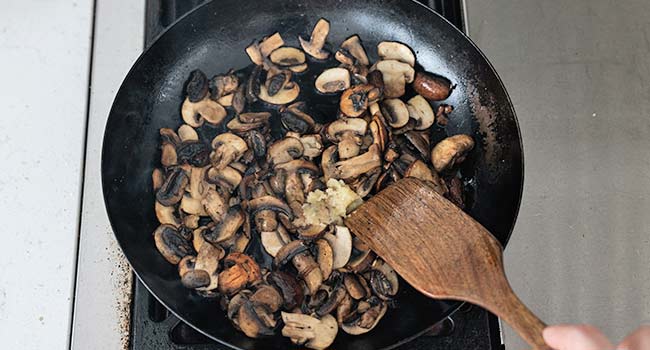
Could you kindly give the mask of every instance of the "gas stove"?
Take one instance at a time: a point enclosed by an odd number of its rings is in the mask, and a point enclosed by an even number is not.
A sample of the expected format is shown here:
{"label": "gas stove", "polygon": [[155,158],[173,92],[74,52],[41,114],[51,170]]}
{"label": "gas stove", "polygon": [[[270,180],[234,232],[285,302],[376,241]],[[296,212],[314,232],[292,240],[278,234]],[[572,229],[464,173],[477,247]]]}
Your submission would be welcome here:
{"label": "gas stove", "polygon": [[[130,350],[224,350],[228,348],[213,341],[178,319],[153,297],[139,280],[135,279],[132,297],[130,327],[128,342]],[[396,348],[401,350],[412,349],[418,350],[441,349],[504,349],[501,339],[499,321],[495,316],[476,306],[465,304],[454,315],[431,328],[426,334]],[[157,36],[177,19],[204,2],[193,0],[148,0],[145,6],[145,47],[149,46]],[[423,3],[439,13],[461,30],[465,30],[461,0],[431,0]]]}

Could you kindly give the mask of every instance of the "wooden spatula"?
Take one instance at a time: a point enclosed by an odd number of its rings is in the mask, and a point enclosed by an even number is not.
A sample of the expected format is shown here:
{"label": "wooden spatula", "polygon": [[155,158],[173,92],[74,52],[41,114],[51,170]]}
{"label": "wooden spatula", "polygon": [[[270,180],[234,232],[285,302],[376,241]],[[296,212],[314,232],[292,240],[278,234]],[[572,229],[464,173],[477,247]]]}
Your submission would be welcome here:
{"label": "wooden spatula", "polygon": [[497,240],[481,225],[422,181],[414,178],[405,178],[390,186],[352,212],[345,221],[348,228],[367,243],[378,255],[386,261],[411,285],[424,294],[432,298],[461,300],[482,306],[506,321],[525,340],[536,349],[549,349],[541,337],[545,324],[530,311],[513,292],[504,273],[502,257],[502,248]]}

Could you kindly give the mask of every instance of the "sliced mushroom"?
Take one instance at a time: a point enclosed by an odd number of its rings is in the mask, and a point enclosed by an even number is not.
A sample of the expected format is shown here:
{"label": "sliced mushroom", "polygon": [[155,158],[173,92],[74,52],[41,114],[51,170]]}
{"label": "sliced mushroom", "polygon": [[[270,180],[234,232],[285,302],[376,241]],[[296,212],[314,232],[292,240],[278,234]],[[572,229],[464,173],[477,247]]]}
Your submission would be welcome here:
{"label": "sliced mushroom", "polygon": [[254,294],[248,299],[254,304],[267,306],[270,312],[275,312],[279,310],[283,304],[283,298],[277,289],[267,284],[263,284],[258,287]]}
{"label": "sliced mushroom", "polygon": [[277,49],[270,53],[269,59],[275,64],[279,66],[290,67],[304,64],[306,60],[304,52],[296,48],[290,47],[281,47]]}
{"label": "sliced mushroom", "polygon": [[428,181],[432,184],[435,191],[442,195],[447,194],[447,187],[443,180],[439,177],[437,173],[428,167],[424,162],[420,160],[416,160],[409,166],[405,172],[404,177],[414,177],[424,181]]}
{"label": "sliced mushroom", "polygon": [[359,64],[368,66],[369,61],[364,48],[363,47],[360,39],[358,35],[351,36],[341,43],[341,48],[345,50],[352,56],[356,59]]}
{"label": "sliced mushroom", "polygon": [[242,177],[241,173],[230,166],[227,166],[219,171],[215,168],[211,167],[207,170],[205,177],[208,182],[216,184],[222,189],[229,193],[234,191],[241,182],[242,181]]}
{"label": "sliced mushroom", "polygon": [[172,170],[156,193],[156,198],[158,202],[164,206],[171,206],[177,203],[181,200],[185,190],[185,188],[189,182],[189,178],[185,172],[181,167],[177,167]]}
{"label": "sliced mushroom", "polygon": [[365,134],[368,126],[366,120],[359,118],[342,118],[334,121],[327,126],[327,135],[331,142],[338,143],[338,154],[341,159],[346,159],[354,157],[358,155],[362,141],[361,137]]}
{"label": "sliced mushroom", "polygon": [[399,280],[396,272],[387,263],[380,259],[377,259],[373,264],[373,268],[370,272],[370,285],[375,295],[382,299],[387,300],[393,297],[397,294],[399,287]]}
{"label": "sliced mushroom", "polygon": [[237,133],[243,133],[260,128],[265,125],[265,124],[261,122],[253,123],[243,123],[237,118],[233,118],[232,120],[227,123],[226,127],[230,130]]}
{"label": "sliced mushroom", "polygon": [[277,32],[263,39],[259,45],[259,51],[263,57],[268,57],[270,53],[277,49],[281,47],[285,44],[280,34]]}
{"label": "sliced mushroom", "polygon": [[237,232],[244,222],[245,217],[241,207],[237,206],[229,208],[223,220],[219,222],[210,230],[204,233],[204,237],[208,242],[215,243],[219,243],[227,240],[233,237]]}
{"label": "sliced mushroom", "polygon": [[177,160],[179,164],[189,164],[195,167],[202,167],[209,164],[209,158],[210,150],[208,145],[201,141],[186,141],[178,145],[176,149],[177,156]]}
{"label": "sliced mushroom", "polygon": [[368,84],[364,84],[360,85],[356,85],[345,90],[342,94],[340,99],[339,108],[342,113],[349,117],[356,117],[360,116],[365,112],[369,105],[380,99],[382,94],[380,89]]}
{"label": "sliced mushroom", "polygon": [[263,308],[256,308],[250,301],[246,301],[239,307],[237,319],[239,327],[243,333],[252,338],[257,338],[263,336],[268,336],[273,335],[273,329],[264,321],[270,318],[267,311]]}
{"label": "sliced mushroom", "polygon": [[416,121],[415,130],[424,130],[429,128],[434,123],[435,119],[435,115],[430,105],[427,100],[420,95],[416,95],[407,102],[407,106],[410,118],[414,119]]}
{"label": "sliced mushroom", "polygon": [[261,277],[260,269],[257,263],[249,256],[242,253],[236,252],[230,254],[224,258],[224,270],[219,275],[219,284],[218,288],[220,293],[228,295],[232,295],[243,288],[250,283],[259,280]]}
{"label": "sliced mushroom", "polygon": [[227,114],[226,110],[218,103],[206,97],[198,102],[191,102],[188,97],[182,105],[181,114],[185,123],[193,127],[200,127],[206,121],[211,124],[217,125],[224,119]]}
{"label": "sliced mushroom", "polygon": [[203,204],[206,213],[216,222],[220,222],[223,218],[228,208],[227,203],[223,197],[214,189],[207,190],[201,203]]}
{"label": "sliced mushroom", "polygon": [[195,270],[202,270],[208,273],[210,277],[210,282],[207,286],[195,287],[198,291],[211,291],[216,289],[218,285],[218,274],[219,262],[225,255],[224,249],[217,245],[213,245],[209,243],[204,243],[198,252],[194,267]]}
{"label": "sliced mushroom", "polygon": [[286,84],[284,88],[280,89],[277,93],[272,96],[269,93],[266,86],[262,85],[260,88],[259,98],[264,101],[271,104],[276,105],[282,105],[290,103],[294,101],[298,96],[300,92],[300,88],[298,84],[293,83],[291,84]]}
{"label": "sliced mushroom", "polygon": [[328,279],[333,270],[333,265],[334,261],[333,256],[333,249],[327,241],[323,239],[319,239],[315,241],[316,254],[316,258],[322,273],[324,281]]}
{"label": "sliced mushroom", "polygon": [[161,187],[164,182],[165,178],[165,176],[163,172],[160,168],[155,168],[152,172],[152,187],[154,191],[156,191]]}
{"label": "sliced mushroom", "polygon": [[282,318],[285,325],[282,331],[282,335],[291,339],[295,343],[299,345],[304,345],[309,348],[318,350],[328,348],[333,342],[338,331],[338,325],[336,319],[330,315],[326,315],[319,319],[307,315],[296,313],[291,313],[281,312]]}
{"label": "sliced mushroom", "polygon": [[462,162],[465,158],[466,154],[474,147],[474,140],[468,135],[460,134],[458,135],[451,136],[439,142],[431,151],[431,161],[436,171],[440,173],[454,167],[458,163]]}
{"label": "sliced mushroom", "polygon": [[325,181],[327,181],[331,178],[337,178],[338,176],[336,165],[338,161],[338,151],[336,145],[332,145],[323,151],[321,159],[321,167]]}
{"label": "sliced mushroom", "polygon": [[269,71],[264,86],[268,95],[272,97],[274,96],[281,90],[290,83],[292,73],[289,71],[282,71],[278,69],[274,69],[273,71]]}
{"label": "sliced mushroom", "polygon": [[166,224],[171,225],[176,227],[180,226],[181,222],[179,218],[176,215],[175,208],[172,206],[165,206],[157,201],[155,203],[155,213],[158,220],[160,224]]}
{"label": "sliced mushroom", "polygon": [[390,126],[394,128],[400,128],[407,124],[409,120],[409,111],[405,103],[399,99],[395,98],[386,99],[380,103],[380,109],[382,114]]}
{"label": "sliced mushroom", "polygon": [[308,64],[306,63],[304,63],[302,64],[289,67],[288,68],[288,69],[295,73],[300,73],[305,72],[308,68]]}
{"label": "sliced mushroom", "polygon": [[298,38],[301,46],[304,51],[312,57],[320,60],[324,60],[328,58],[329,52],[323,50],[324,45],[330,30],[330,22],[322,18],[321,17],[315,25],[311,34],[310,40],[308,41],[299,36]]}
{"label": "sliced mushroom", "polygon": [[322,237],[322,236],[329,231],[328,225],[322,224],[310,224],[305,226],[298,228],[298,235],[302,240],[307,241],[312,241]]}
{"label": "sliced mushroom", "polygon": [[259,44],[256,42],[254,42],[247,46],[245,50],[251,61],[258,66],[263,64],[264,58],[263,58],[259,48]]}
{"label": "sliced mushroom", "polygon": [[297,133],[301,135],[305,133],[309,132],[315,129],[316,124],[313,118],[302,110],[304,107],[304,103],[298,102],[289,106],[285,109],[281,111],[281,120],[282,124],[285,128],[291,132]]}
{"label": "sliced mushroom", "polygon": [[323,280],[322,272],[307,248],[302,241],[297,240],[289,243],[282,247],[277,253],[274,259],[274,266],[281,267],[291,262],[298,272],[299,276],[303,279],[309,291],[310,295],[313,295],[319,288]]}
{"label": "sliced mushroom", "polygon": [[277,165],[275,169],[285,169],[287,176],[285,183],[285,190],[284,192],[287,202],[295,216],[302,217],[302,206],[305,202],[304,185],[301,174],[308,173],[315,177],[319,172],[319,168],[314,163],[301,159],[297,159]]}
{"label": "sliced mushroom", "polygon": [[250,112],[248,113],[242,113],[238,115],[238,119],[243,123],[267,123],[271,117],[271,113],[269,112]]}
{"label": "sliced mushroom", "polygon": [[395,60],[381,60],[376,65],[376,70],[381,71],[384,85],[384,95],[388,98],[394,98],[401,97],[405,92],[405,87],[406,83],[410,83],[414,81],[415,73],[413,67],[405,63]]}
{"label": "sliced mushroom", "polygon": [[200,217],[199,215],[188,215],[183,218],[183,226],[184,226],[189,229],[194,229],[198,228],[199,221]]}
{"label": "sliced mushroom", "polygon": [[374,114],[372,120],[369,124],[369,126],[373,140],[373,143],[378,145],[380,152],[384,151],[388,142],[388,133],[385,123],[384,125],[383,117],[377,114]]}
{"label": "sliced mushroom", "polygon": [[323,71],[318,77],[315,82],[315,86],[318,91],[322,93],[333,93],[344,90],[350,87],[350,75],[348,70],[344,68],[331,68]]}
{"label": "sliced mushroom", "polygon": [[[223,97],[231,95],[236,91],[239,85],[239,79],[236,75],[231,72],[227,74],[214,76],[210,81],[209,85],[210,89],[210,98],[221,103]],[[232,96],[229,98],[232,100]]]}
{"label": "sliced mushroom", "polygon": [[381,155],[379,151],[379,148],[375,143],[369,147],[367,152],[352,158],[345,160],[339,161],[335,163],[336,170],[335,172],[336,178],[345,179],[353,178],[370,171],[381,166]]}
{"label": "sliced mushroom", "polygon": [[200,216],[206,216],[208,215],[205,211],[201,198],[194,198],[186,193],[182,199],[180,203],[179,210],[187,214],[195,215]]}
{"label": "sliced mushroom", "polygon": [[351,257],[347,265],[346,264],[346,269],[352,272],[356,273],[360,273],[365,271],[370,268],[372,264],[376,257],[374,253],[369,249],[365,249],[356,255]]}
{"label": "sliced mushroom", "polygon": [[291,216],[291,210],[286,203],[274,196],[267,195],[262,197],[256,198],[249,201],[248,206],[249,211],[253,214],[261,210],[269,209],[277,212],[281,212],[286,215]]}
{"label": "sliced mushroom", "polygon": [[303,146],[304,151],[303,152],[303,156],[307,157],[308,159],[312,159],[316,158],[320,156],[323,150],[323,144],[321,136],[318,134],[312,134],[310,135],[305,135],[300,137],[300,141]]}
{"label": "sliced mushroom", "polygon": [[417,72],[415,75],[415,79],[413,82],[413,87],[415,91],[429,101],[439,101],[447,99],[450,95],[454,87],[452,83],[447,78],[427,72]]}
{"label": "sliced mushroom", "polygon": [[414,67],[415,63],[415,55],[411,49],[406,45],[402,43],[393,41],[383,41],[378,44],[377,48],[379,57],[383,60],[396,60],[401,62],[406,63],[412,67]]}
{"label": "sliced mushroom", "polygon": [[270,145],[268,149],[267,158],[271,165],[276,165],[288,162],[294,159],[296,159],[302,156],[304,151],[304,147],[299,139],[291,137],[286,137]]}
{"label": "sliced mushroom", "polygon": [[218,170],[223,169],[232,162],[239,160],[248,149],[248,146],[242,138],[232,133],[223,133],[218,135],[212,140],[211,145],[214,150],[210,155],[210,159],[214,167]]}
{"label": "sliced mushroom", "polygon": [[275,257],[280,249],[291,241],[291,239],[285,231],[284,226],[278,226],[278,229],[275,231],[264,231],[260,232],[261,241],[262,245],[267,253],[273,257]]}
{"label": "sliced mushroom", "polygon": [[179,135],[181,141],[183,142],[188,141],[198,141],[199,139],[198,135],[194,129],[189,125],[185,124],[184,124],[178,128],[178,137]]}
{"label": "sliced mushroom", "polygon": [[373,302],[369,306],[369,308],[361,313],[358,309],[356,315],[350,320],[342,322],[341,329],[347,333],[353,335],[358,335],[366,333],[374,328],[385,314],[387,310],[387,304],[375,298],[372,298],[368,300]]}
{"label": "sliced mushroom", "polygon": [[154,232],[154,239],[156,247],[163,257],[171,264],[178,264],[182,258],[193,253],[193,249],[189,242],[181,236],[175,227],[171,225],[160,225]]}
{"label": "sliced mushroom", "polygon": [[283,271],[272,271],[267,277],[267,282],[279,290],[284,300],[284,309],[289,310],[293,309],[297,306],[301,305],[304,299],[303,288],[293,276]]}
{"label": "sliced mushroom", "polygon": [[196,257],[191,255],[187,255],[180,261],[178,265],[179,275],[181,278],[181,283],[187,288],[193,289],[208,286],[211,280],[209,273],[203,270],[197,270],[194,268],[196,260]]}
{"label": "sliced mushroom", "polygon": [[346,295],[346,289],[340,284],[334,288],[328,295],[327,299],[321,304],[315,312],[317,316],[322,317],[329,314],[334,311],[345,297]]}
{"label": "sliced mushroom", "polygon": [[344,226],[336,226],[334,234],[329,233],[325,234],[323,238],[327,241],[332,248],[333,258],[332,268],[335,269],[341,268],[347,264],[350,258],[352,250],[352,237],[349,230]]}
{"label": "sliced mushroom", "polygon": [[363,198],[367,196],[375,185],[378,179],[381,174],[381,168],[376,168],[369,172],[358,177],[351,185],[359,197]]}
{"label": "sliced mushroom", "polygon": [[364,278],[353,274],[345,274],[343,279],[345,287],[348,293],[353,299],[358,300],[365,298],[368,296],[362,282],[359,281]]}

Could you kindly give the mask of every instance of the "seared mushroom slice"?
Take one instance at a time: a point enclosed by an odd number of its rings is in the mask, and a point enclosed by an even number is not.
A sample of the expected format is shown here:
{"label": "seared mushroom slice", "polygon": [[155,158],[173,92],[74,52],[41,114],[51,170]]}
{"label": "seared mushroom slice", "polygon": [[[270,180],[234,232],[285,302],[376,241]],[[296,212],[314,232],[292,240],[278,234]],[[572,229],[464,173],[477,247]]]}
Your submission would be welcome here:
{"label": "seared mushroom slice", "polygon": [[234,73],[230,72],[227,74],[221,75],[217,75],[212,78],[209,83],[210,91],[210,95],[211,99],[217,101],[226,96],[231,95],[236,91],[239,85],[239,79]]}
{"label": "seared mushroom slice", "polygon": [[[353,274],[347,274],[344,275],[343,281],[345,288],[350,296],[355,300],[359,300],[368,297],[366,290],[363,284],[366,281],[360,276]],[[360,282],[363,280],[364,282]]]}
{"label": "seared mushroom slice", "polygon": [[390,126],[394,128],[400,128],[407,124],[409,120],[409,111],[405,103],[399,99],[394,98],[384,100],[380,104],[380,109],[382,114]]}
{"label": "seared mushroom slice", "polygon": [[362,45],[359,36],[355,34],[351,36],[341,43],[341,48],[349,53],[350,55],[356,59],[359,64],[367,66],[370,63],[367,56],[365,50]]}
{"label": "seared mushroom slice", "polygon": [[338,176],[336,165],[339,159],[338,155],[337,146],[333,145],[323,151],[321,159],[321,167],[325,181],[327,181],[331,178],[337,178]]}
{"label": "seared mushroom slice", "polygon": [[182,237],[174,226],[170,225],[160,225],[154,232],[154,239],[156,247],[163,257],[171,264],[178,264],[182,258],[193,253],[192,247],[188,241]]}
{"label": "seared mushroom slice", "polygon": [[341,268],[347,264],[350,258],[352,250],[352,237],[349,230],[344,226],[335,226],[335,234],[328,233],[323,237],[329,244],[332,248],[333,258],[332,268],[335,269]]}
{"label": "seared mushroom slice", "polygon": [[238,118],[234,118],[226,124],[226,127],[230,130],[236,133],[244,133],[253,130],[258,129],[265,125],[266,124],[262,122],[250,123],[242,123]]}
{"label": "seared mushroom slice", "polygon": [[277,105],[282,105],[290,103],[294,101],[298,96],[300,92],[300,88],[298,84],[292,82],[286,85],[275,94],[271,96],[266,86],[262,85],[260,88],[259,98],[264,101],[270,104]]}
{"label": "seared mushroom slice", "polygon": [[215,243],[219,243],[227,240],[233,237],[237,232],[244,222],[245,217],[241,207],[237,205],[229,208],[223,220],[219,222],[211,229],[204,233],[204,237],[208,242]]}
{"label": "seared mushroom slice", "polygon": [[187,214],[201,216],[206,216],[208,215],[202,203],[202,198],[195,198],[188,194],[185,194],[180,202],[179,210]]}
{"label": "seared mushroom slice", "polygon": [[338,331],[338,325],[336,319],[330,315],[323,316],[320,320],[314,317],[297,313],[291,313],[281,312],[282,318],[285,325],[282,331],[282,335],[290,338],[296,345],[303,345],[309,348],[318,350],[328,348],[333,342]]}
{"label": "seared mushroom slice", "polygon": [[260,82],[262,70],[262,66],[259,65],[254,68],[249,77],[246,83],[245,92],[246,102],[253,103],[257,101],[260,93],[261,87]]}
{"label": "seared mushroom slice", "polygon": [[242,138],[232,133],[223,133],[218,135],[212,140],[211,145],[214,150],[210,155],[210,159],[214,167],[218,170],[223,169],[232,162],[239,160],[248,149],[248,146]]}
{"label": "seared mushroom slice", "polygon": [[369,126],[374,144],[377,144],[381,152],[385,151],[388,140],[388,132],[385,124],[383,118],[380,113],[378,114],[374,114],[370,123],[369,122]]}
{"label": "seared mushroom slice", "polygon": [[164,206],[171,206],[177,203],[181,200],[185,190],[185,188],[189,182],[189,178],[182,167],[177,167],[172,170],[156,193],[156,198],[158,202]]}
{"label": "seared mushroom slice", "polygon": [[278,289],[284,301],[284,309],[291,310],[302,304],[304,298],[303,289],[297,280],[291,275],[282,271],[272,271],[267,276],[268,283]]}
{"label": "seared mushroom slice", "polygon": [[354,182],[350,184],[355,191],[359,197],[363,198],[367,196],[375,185],[378,179],[381,174],[381,168],[377,168],[372,170],[365,174],[363,174],[357,178]]}
{"label": "seared mushroom slice", "polygon": [[259,50],[261,54],[264,58],[268,57],[273,51],[281,47],[285,44],[280,34],[277,32],[263,39],[259,45]]}
{"label": "seared mushroom slice", "polygon": [[296,66],[304,64],[306,60],[304,52],[296,48],[290,47],[281,47],[277,49],[270,53],[269,59],[275,64],[279,66],[287,67]]}
{"label": "seared mushroom slice", "polygon": [[447,194],[447,187],[443,180],[439,177],[437,173],[428,167],[424,162],[420,160],[416,160],[408,167],[404,174],[404,177],[414,177],[424,181],[428,181],[432,184],[435,191],[442,195]]}
{"label": "seared mushroom slice", "polygon": [[243,123],[268,123],[269,120],[271,116],[271,112],[249,112],[247,113],[242,113],[238,115],[238,119]]}
{"label": "seared mushroom slice", "polygon": [[304,107],[304,102],[296,102],[285,109],[281,109],[281,120],[282,124],[287,130],[301,134],[313,131],[316,127],[316,123],[311,116],[303,111]]}
{"label": "seared mushroom slice", "polygon": [[198,141],[199,139],[197,132],[190,125],[184,124],[178,128],[178,132],[177,133],[179,137],[182,142],[191,141]]}
{"label": "seared mushroom slice", "polygon": [[336,169],[334,177],[342,179],[351,179],[381,166],[381,155],[379,151],[379,147],[375,144],[372,144],[366,153],[357,156],[346,160],[336,162],[335,165]]}
{"label": "seared mushroom slice", "polygon": [[368,84],[363,84],[351,87],[347,89],[342,93],[339,104],[339,108],[342,113],[349,117],[356,117],[360,116],[365,112],[369,105],[379,100],[382,94],[380,89]]}
{"label": "seared mushroom slice", "polygon": [[208,273],[210,278],[210,282],[207,286],[195,287],[197,290],[205,292],[215,290],[218,286],[219,282],[218,275],[219,262],[225,255],[224,249],[219,246],[208,243],[204,243],[198,252],[194,266],[194,270],[202,270]]}
{"label": "seared mushroom slice", "polygon": [[352,272],[356,273],[360,273],[365,271],[370,268],[372,264],[376,257],[374,253],[369,249],[362,250],[356,255],[351,257],[347,265],[346,264],[346,269]]}
{"label": "seared mushroom slice", "polygon": [[373,267],[369,274],[370,285],[375,295],[382,299],[387,300],[392,298],[397,294],[399,287],[399,280],[397,274],[394,269],[381,259],[378,259],[373,263]]}
{"label": "seared mushroom slice", "polygon": [[266,80],[264,86],[268,95],[272,97],[276,95],[279,91],[289,84],[291,80],[292,72],[288,70],[284,71],[275,68],[267,73]]}
{"label": "seared mushroom slice", "polygon": [[405,63],[395,60],[383,60],[376,63],[375,69],[381,71],[384,85],[384,95],[388,98],[394,98],[401,97],[405,92],[405,87],[406,83],[410,83],[414,81],[415,73],[413,67]]}
{"label": "seared mushroom slice", "polygon": [[347,159],[357,156],[359,153],[363,135],[365,135],[368,126],[366,120],[359,118],[342,118],[334,121],[327,126],[327,135],[330,141],[334,143],[338,143],[338,154],[340,159]]}
{"label": "seared mushroom slice", "polygon": [[309,159],[313,159],[319,157],[323,151],[323,144],[321,136],[318,134],[312,134],[310,135],[305,135],[300,137],[300,142],[302,143],[304,151],[303,150],[303,155]]}
{"label": "seared mushroom slice", "polygon": [[251,214],[254,215],[256,225],[259,231],[274,231],[278,224],[276,218],[276,213],[281,213],[287,216],[292,216],[291,209],[286,203],[274,196],[267,195],[250,200],[248,204],[248,209]]}
{"label": "seared mushroom slice", "polygon": [[281,267],[291,262],[298,272],[300,277],[305,283],[309,291],[310,295],[313,295],[319,288],[323,280],[322,272],[309,251],[302,241],[297,240],[289,243],[282,247],[277,253],[274,259],[274,266]]}
{"label": "seared mushroom slice", "polygon": [[328,293],[327,298],[318,308],[315,312],[317,316],[322,317],[331,313],[336,310],[336,309],[346,296],[346,290],[340,282]]}
{"label": "seared mushroom slice", "polygon": [[303,154],[304,148],[302,144],[299,139],[291,137],[286,137],[270,145],[268,149],[267,158],[268,161],[272,166],[288,162],[294,159],[300,158]]}
{"label": "seared mushroom slice", "polygon": [[435,119],[435,115],[428,101],[420,95],[416,95],[407,102],[407,107],[410,117],[416,121],[415,130],[424,130],[429,128],[434,123]]}
{"label": "seared mushroom slice", "polygon": [[275,231],[261,231],[260,236],[262,245],[267,253],[273,257],[275,257],[280,249],[291,241],[290,237],[283,226],[279,225]]}
{"label": "seared mushroom slice", "polygon": [[208,91],[208,81],[206,75],[202,71],[197,69],[191,72],[185,89],[187,97],[190,102],[199,102],[207,95]]}
{"label": "seared mushroom slice", "polygon": [[219,170],[211,167],[207,170],[205,177],[208,182],[216,184],[222,189],[229,193],[233,192],[242,181],[242,177],[241,173],[230,166],[228,166],[223,169]]}
{"label": "seared mushroom slice", "polygon": [[270,312],[275,312],[279,310],[283,305],[284,301],[282,296],[278,290],[270,285],[266,284],[261,284],[263,285],[258,286],[256,292],[248,299],[255,305],[263,305],[267,306]]}
{"label": "seared mushroom slice", "polygon": [[447,78],[427,72],[417,72],[415,75],[415,79],[413,82],[413,87],[415,91],[429,101],[440,101],[448,98],[454,88],[453,84]]}
{"label": "seared mushroom slice", "polygon": [[333,265],[334,261],[333,254],[333,250],[327,240],[321,239],[315,240],[316,258],[322,273],[324,281],[328,279],[333,270]]}
{"label": "seared mushroom slice", "polygon": [[[371,297],[364,305],[360,303],[356,311],[352,316],[350,320],[345,320],[341,326],[341,329],[347,333],[353,335],[358,335],[366,333],[374,328],[385,314],[387,310],[387,306],[386,302],[382,301],[375,297]],[[360,310],[363,305],[365,310]]]}
{"label": "seared mushroom slice", "polygon": [[242,332],[247,336],[252,338],[256,338],[264,336],[269,336],[273,335],[273,327],[275,327],[275,320],[272,318],[271,313],[265,306],[261,305],[255,306],[252,302],[248,301],[242,304],[239,308],[237,317],[238,325]]}
{"label": "seared mushroom slice", "polygon": [[158,220],[160,224],[167,224],[176,227],[180,226],[181,223],[180,218],[177,217],[175,208],[172,206],[165,206],[157,201],[155,203],[155,213]]}
{"label": "seared mushroom slice", "polygon": [[301,159],[295,159],[288,162],[277,165],[275,169],[284,169],[287,174],[284,193],[287,200],[287,202],[295,216],[302,216],[302,206],[305,202],[304,185],[301,175],[306,173],[315,176],[319,173],[319,168],[314,163]]}
{"label": "seared mushroom slice", "polygon": [[315,25],[311,34],[310,40],[308,41],[299,36],[298,38],[301,46],[304,51],[312,57],[320,60],[324,60],[328,58],[329,52],[323,50],[324,45],[330,30],[330,22],[322,18],[321,17]]}
{"label": "seared mushroom slice", "polygon": [[377,47],[379,57],[383,60],[396,60],[401,62],[406,63],[412,67],[414,67],[415,61],[415,56],[412,50],[406,45],[402,43],[393,41],[383,41],[378,44]]}
{"label": "seared mushroom slice", "polygon": [[344,90],[350,87],[350,75],[348,70],[344,68],[331,68],[323,71],[317,78],[315,82],[315,86],[318,91],[322,93],[333,93]]}
{"label": "seared mushroom slice", "polygon": [[[404,138],[409,144],[402,143],[401,138],[396,138],[397,142],[403,147],[403,154],[399,157],[402,158],[408,156],[412,156],[408,153],[408,150],[413,149],[417,151],[417,154],[414,153],[413,156],[417,157],[418,154],[422,159],[428,159],[430,155],[430,148],[428,132],[426,131],[418,131],[412,130],[404,133]],[[411,161],[406,162],[411,164]]]}
{"label": "seared mushroom slice", "polygon": [[194,268],[196,260],[196,257],[191,255],[187,255],[180,261],[178,265],[179,275],[181,278],[181,283],[187,288],[193,289],[208,286],[211,280],[209,273],[204,270],[197,270]]}
{"label": "seared mushroom slice", "polygon": [[224,119],[227,114],[226,110],[218,103],[212,100],[206,96],[206,97],[197,102],[191,102],[188,97],[184,102],[182,106],[181,112],[183,120],[185,123],[193,127],[200,127],[206,121],[211,124],[217,125]]}
{"label": "seared mushroom slice", "polygon": [[458,163],[462,162],[465,158],[466,154],[474,147],[474,140],[468,135],[461,134],[457,135],[451,136],[439,142],[431,151],[431,161],[434,168],[439,174],[454,167]]}
{"label": "seared mushroom slice", "polygon": [[250,283],[252,283],[261,279],[261,273],[258,264],[249,256],[242,253],[236,252],[230,254],[224,258],[224,270],[219,275],[219,284],[218,288],[220,293],[228,295],[232,295],[243,288]]}
{"label": "seared mushroom slice", "polygon": [[228,208],[226,200],[214,189],[208,189],[205,194],[201,202],[203,205],[206,213],[216,222],[220,222],[223,218]]}
{"label": "seared mushroom slice", "polygon": [[195,167],[202,167],[209,164],[209,158],[210,150],[208,145],[201,141],[183,141],[176,149],[178,164],[189,164]]}

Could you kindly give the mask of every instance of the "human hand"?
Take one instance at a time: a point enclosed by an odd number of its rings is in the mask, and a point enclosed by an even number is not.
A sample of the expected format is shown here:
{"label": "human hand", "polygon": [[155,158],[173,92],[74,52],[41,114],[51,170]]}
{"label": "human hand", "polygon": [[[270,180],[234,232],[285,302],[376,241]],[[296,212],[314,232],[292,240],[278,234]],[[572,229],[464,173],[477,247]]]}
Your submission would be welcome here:
{"label": "human hand", "polygon": [[546,343],[555,350],[609,350],[613,349],[628,350],[650,350],[650,326],[642,326],[628,336],[615,348],[609,340],[595,327],[588,325],[558,325],[547,327],[543,332],[543,336]]}

